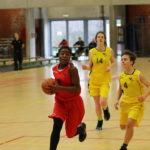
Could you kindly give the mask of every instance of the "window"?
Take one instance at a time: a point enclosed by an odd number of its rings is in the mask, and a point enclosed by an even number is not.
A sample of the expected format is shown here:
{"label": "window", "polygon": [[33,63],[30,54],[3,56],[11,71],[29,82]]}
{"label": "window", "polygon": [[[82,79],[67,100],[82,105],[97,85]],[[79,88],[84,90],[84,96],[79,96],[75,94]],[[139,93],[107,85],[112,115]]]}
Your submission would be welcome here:
{"label": "window", "polygon": [[110,23],[108,19],[106,19],[105,22],[106,28],[105,26],[106,30],[106,40],[107,46],[110,46]]}
{"label": "window", "polygon": [[[51,21],[51,50],[52,56],[56,56],[56,54],[58,51],[58,46],[62,39],[67,39],[69,43],[69,46],[72,47],[76,41],[77,41],[80,36],[85,43],[85,45],[88,45],[95,36],[98,31],[104,31],[104,24],[105,26],[106,31],[107,43],[108,47],[110,44],[110,28],[109,21],[107,18],[105,21],[105,25],[104,23],[104,20],[97,19],[93,20],[92,19],[88,20],[86,19],[82,19],[84,20],[65,20]],[[75,50],[74,48],[73,51]]]}
{"label": "window", "polygon": [[122,25],[122,20],[120,19],[116,19],[116,25],[117,27],[121,27]]}
{"label": "window", "polygon": [[73,46],[73,45],[78,39],[78,37],[81,37],[84,41],[84,28],[83,21],[77,20],[73,20],[75,21],[69,21],[69,45],[72,46]]}
{"label": "window", "polygon": [[55,56],[58,50],[58,47],[59,43],[63,40],[61,39],[66,39],[66,21],[52,21],[51,26],[51,40],[52,44],[51,42],[52,48],[52,55]]}
{"label": "window", "polygon": [[95,38],[96,33],[99,31],[103,31],[103,20],[89,20],[88,23],[88,43],[90,43],[93,38]]}

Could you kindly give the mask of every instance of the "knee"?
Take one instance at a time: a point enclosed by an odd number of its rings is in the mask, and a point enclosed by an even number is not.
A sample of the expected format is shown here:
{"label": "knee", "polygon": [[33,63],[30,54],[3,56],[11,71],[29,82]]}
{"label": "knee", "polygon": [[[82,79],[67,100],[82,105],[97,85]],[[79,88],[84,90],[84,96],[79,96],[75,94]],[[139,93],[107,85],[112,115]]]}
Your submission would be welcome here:
{"label": "knee", "polygon": [[102,107],[106,107],[107,105],[107,99],[106,98],[102,98],[100,101],[100,103]]}
{"label": "knee", "polygon": [[134,126],[134,124],[132,123],[128,123],[126,127],[127,128],[133,128]]}
{"label": "knee", "polygon": [[126,125],[120,125],[120,129],[123,130],[127,129],[126,128]]}
{"label": "knee", "polygon": [[75,130],[73,127],[73,129],[71,128],[67,128],[66,126],[66,136],[69,138],[71,138],[77,135],[78,133],[78,131],[76,130],[77,128],[77,126]]}
{"label": "knee", "polygon": [[74,137],[76,135],[68,134],[67,133],[67,137],[70,138]]}

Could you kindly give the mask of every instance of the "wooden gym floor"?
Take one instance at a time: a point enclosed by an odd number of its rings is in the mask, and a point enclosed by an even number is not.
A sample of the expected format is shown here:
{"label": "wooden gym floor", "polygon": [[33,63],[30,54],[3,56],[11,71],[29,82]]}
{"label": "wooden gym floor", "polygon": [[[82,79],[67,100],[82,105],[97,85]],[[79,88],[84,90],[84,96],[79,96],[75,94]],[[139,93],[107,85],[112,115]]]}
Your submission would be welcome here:
{"label": "wooden gym floor", "polygon": [[[19,71],[15,71],[4,73],[0,73],[0,150],[49,150],[49,139],[53,124],[52,120],[47,117],[52,111],[53,107],[53,96],[49,96],[44,94],[41,89],[41,82],[52,75],[51,66],[44,67],[31,69]],[[82,90],[81,94],[84,100],[86,113],[85,114],[84,121],[87,125],[87,139],[82,143],[78,142],[78,136],[70,139],[66,138],[64,127],[61,133],[61,137],[59,145],[57,150],[119,150],[121,144],[122,144],[124,135],[124,131],[121,131],[119,127],[119,111],[116,111],[113,106],[116,99],[116,94],[118,86],[118,81],[116,80],[112,81],[109,99],[109,105],[111,113],[111,118],[109,122],[104,121],[104,126],[102,131],[95,131],[96,122],[96,118],[94,104],[93,99],[89,96],[87,88],[88,72],[81,70],[81,64],[88,63],[85,61],[73,62],[78,67],[80,76]],[[139,128],[135,128],[135,134],[132,141],[129,145],[129,150],[150,150],[150,116],[149,118],[150,110],[150,96],[146,102],[145,114],[143,119]],[[136,63],[136,67],[141,70],[150,81],[150,62],[148,58],[139,58]],[[117,74],[121,72],[120,62],[120,58],[116,59],[116,64],[113,70],[113,74]]]}

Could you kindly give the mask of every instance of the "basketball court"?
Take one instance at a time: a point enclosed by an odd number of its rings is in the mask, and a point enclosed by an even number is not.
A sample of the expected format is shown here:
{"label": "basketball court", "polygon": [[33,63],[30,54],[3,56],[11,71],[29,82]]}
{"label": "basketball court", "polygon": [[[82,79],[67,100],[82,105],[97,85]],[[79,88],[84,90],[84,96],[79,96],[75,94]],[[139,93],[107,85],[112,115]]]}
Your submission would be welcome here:
{"label": "basketball court", "polygon": [[[48,150],[49,148],[51,130],[52,130],[53,121],[47,117],[51,113],[53,109],[54,97],[44,94],[41,89],[41,84],[44,79],[52,76],[51,66],[47,66],[45,67],[35,68],[19,71],[15,71],[3,73],[0,73],[0,98],[1,102],[0,107],[0,150]],[[111,114],[111,118],[108,122],[104,121],[103,131],[96,131],[95,129],[97,121],[96,119],[95,108],[93,99],[89,96],[87,87],[88,77],[88,72],[81,69],[81,64],[85,64],[88,62],[86,61],[73,62],[77,67],[79,71],[82,90],[81,94],[84,100],[85,108],[86,112],[85,114],[84,121],[87,125],[87,139],[82,143],[78,141],[78,137],[76,137],[69,139],[66,137],[64,127],[61,133],[61,137],[60,142],[58,146],[58,150],[119,150],[124,138],[124,131],[121,131],[119,127],[119,111],[114,110],[114,103],[115,103],[118,85],[118,80],[112,80],[109,98],[109,105]],[[145,103],[146,104],[144,117],[139,128],[135,128],[135,134],[129,145],[129,150],[150,150],[150,119],[149,115],[150,113],[150,96]],[[150,72],[149,68],[150,64],[150,60],[147,58],[138,58],[136,63],[136,67],[143,72],[143,73],[150,81]],[[114,75],[121,73],[120,58],[118,58],[112,72],[113,76]]]}

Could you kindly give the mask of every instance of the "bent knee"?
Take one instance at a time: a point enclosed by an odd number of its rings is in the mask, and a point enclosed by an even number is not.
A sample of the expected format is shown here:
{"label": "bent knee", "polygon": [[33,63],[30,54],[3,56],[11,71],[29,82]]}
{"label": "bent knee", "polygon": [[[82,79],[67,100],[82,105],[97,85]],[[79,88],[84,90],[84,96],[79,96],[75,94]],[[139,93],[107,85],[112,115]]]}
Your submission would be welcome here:
{"label": "bent knee", "polygon": [[135,126],[136,122],[136,120],[132,119],[128,119],[127,126],[125,127],[129,128],[133,128]]}
{"label": "bent knee", "polygon": [[127,129],[126,128],[126,125],[120,125],[120,129],[123,130]]}
{"label": "bent knee", "polygon": [[128,124],[127,124],[126,128],[133,128],[134,126],[135,125],[130,123]]}
{"label": "bent knee", "polygon": [[74,131],[72,133],[71,131],[67,131],[66,134],[67,137],[70,138],[74,137],[74,136],[78,134]]}

